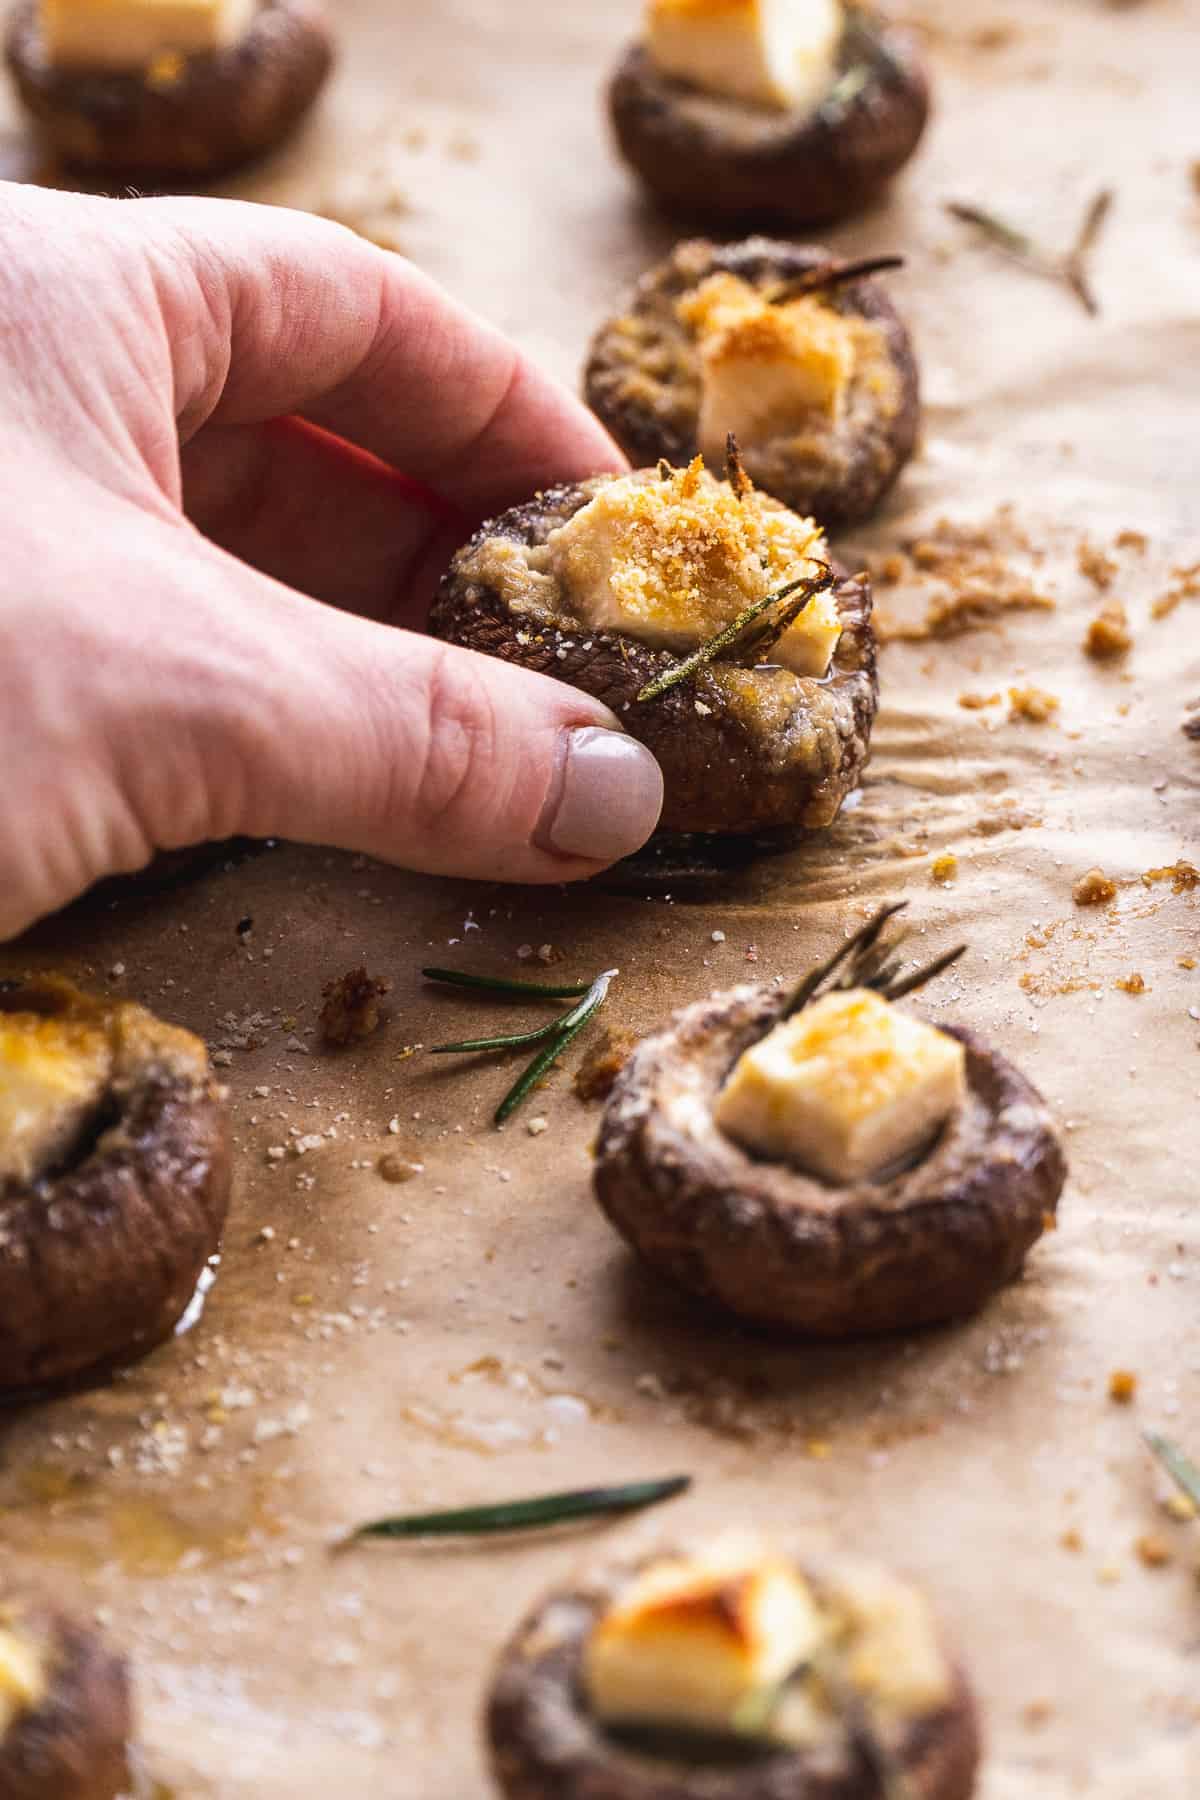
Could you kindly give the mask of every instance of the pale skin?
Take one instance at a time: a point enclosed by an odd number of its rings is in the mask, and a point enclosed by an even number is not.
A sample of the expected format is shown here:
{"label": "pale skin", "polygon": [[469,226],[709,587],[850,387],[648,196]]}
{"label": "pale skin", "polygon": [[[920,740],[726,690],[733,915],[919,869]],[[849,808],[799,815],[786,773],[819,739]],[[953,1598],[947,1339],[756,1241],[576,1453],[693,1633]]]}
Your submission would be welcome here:
{"label": "pale skin", "polygon": [[336,845],[434,873],[538,883],[583,879],[639,845],[654,828],[662,798],[658,767],[599,702],[568,686],[432,640],[421,631],[438,575],[477,522],[549,484],[623,466],[619,454],[589,412],[409,264],[324,221],[283,210],[204,200],[110,201],[0,185],[0,938],[12,937],[107,875],[142,869],[157,851],[245,833]]}

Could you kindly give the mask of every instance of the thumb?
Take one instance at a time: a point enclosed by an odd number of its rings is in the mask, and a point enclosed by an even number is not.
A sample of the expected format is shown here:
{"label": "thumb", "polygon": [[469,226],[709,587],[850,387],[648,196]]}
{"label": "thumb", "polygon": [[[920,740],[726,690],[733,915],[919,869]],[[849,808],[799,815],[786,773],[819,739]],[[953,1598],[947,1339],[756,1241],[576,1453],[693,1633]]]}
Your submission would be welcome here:
{"label": "thumb", "polygon": [[227,572],[257,589],[252,610],[270,638],[259,657],[253,706],[219,709],[199,747],[216,827],[211,835],[280,836],[366,852],[422,872],[514,882],[545,883],[584,878],[642,846],[656,826],[664,797],[661,771],[650,751],[622,730],[614,714],[590,696],[559,682],[418,634],[381,625],[311,602],[223,557]]}

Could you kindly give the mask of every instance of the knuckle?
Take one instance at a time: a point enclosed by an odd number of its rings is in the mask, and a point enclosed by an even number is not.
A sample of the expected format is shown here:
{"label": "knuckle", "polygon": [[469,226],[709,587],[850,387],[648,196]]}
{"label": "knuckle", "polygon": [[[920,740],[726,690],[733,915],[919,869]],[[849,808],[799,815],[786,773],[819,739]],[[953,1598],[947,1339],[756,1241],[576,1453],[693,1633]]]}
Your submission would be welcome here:
{"label": "knuckle", "polygon": [[502,760],[499,721],[488,689],[467,658],[450,646],[438,646],[433,656],[426,690],[422,748],[412,800],[417,827],[428,832],[480,815],[495,804]]}

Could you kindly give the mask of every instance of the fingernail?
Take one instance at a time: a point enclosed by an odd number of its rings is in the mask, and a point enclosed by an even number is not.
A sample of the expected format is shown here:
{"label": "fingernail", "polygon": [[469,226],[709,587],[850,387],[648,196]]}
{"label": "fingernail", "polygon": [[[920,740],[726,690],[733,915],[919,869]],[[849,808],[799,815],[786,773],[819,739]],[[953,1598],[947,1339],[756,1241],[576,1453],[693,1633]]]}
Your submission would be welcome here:
{"label": "fingernail", "polygon": [[654,831],[663,805],[663,778],[658,763],[648,749],[630,736],[598,727],[587,727],[564,733],[564,749],[535,837],[535,842],[562,855],[611,863],[639,848]]}

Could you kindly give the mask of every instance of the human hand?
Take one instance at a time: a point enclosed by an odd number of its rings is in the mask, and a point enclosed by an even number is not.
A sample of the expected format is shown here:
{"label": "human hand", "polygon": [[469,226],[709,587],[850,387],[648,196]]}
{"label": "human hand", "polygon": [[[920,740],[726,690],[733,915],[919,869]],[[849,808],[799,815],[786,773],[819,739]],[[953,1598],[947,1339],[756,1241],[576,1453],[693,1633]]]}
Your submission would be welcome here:
{"label": "human hand", "polygon": [[656,824],[663,790],[656,762],[597,700],[569,687],[418,634],[438,575],[475,522],[547,484],[622,465],[592,416],[412,267],[336,226],[299,213],[211,200],[110,201],[0,185],[0,769],[0,938],[12,935],[108,874],[140,869],[156,851],[244,833],[335,844],[431,872],[540,883],[584,878],[642,843]]}

